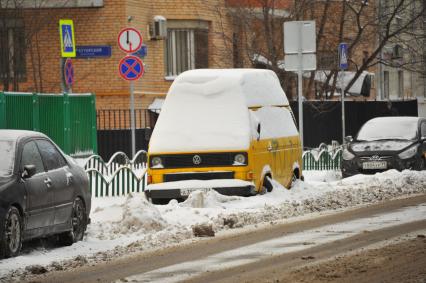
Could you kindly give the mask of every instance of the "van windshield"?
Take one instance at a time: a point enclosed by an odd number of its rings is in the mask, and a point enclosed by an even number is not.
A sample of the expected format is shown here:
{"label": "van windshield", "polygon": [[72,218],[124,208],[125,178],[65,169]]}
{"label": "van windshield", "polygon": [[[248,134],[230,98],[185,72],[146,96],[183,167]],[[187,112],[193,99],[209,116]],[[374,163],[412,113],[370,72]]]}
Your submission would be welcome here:
{"label": "van windshield", "polygon": [[249,114],[245,99],[236,87],[229,86],[224,78],[210,80],[196,80],[175,82],[172,86],[163,105],[161,112],[150,141],[149,149],[151,153],[178,152],[193,152],[225,150],[245,150],[249,148],[251,136]]}
{"label": "van windshield", "polygon": [[13,171],[14,162],[15,150],[15,141],[9,140],[0,140],[0,154],[1,158],[0,167],[0,177],[6,177],[11,175]]}

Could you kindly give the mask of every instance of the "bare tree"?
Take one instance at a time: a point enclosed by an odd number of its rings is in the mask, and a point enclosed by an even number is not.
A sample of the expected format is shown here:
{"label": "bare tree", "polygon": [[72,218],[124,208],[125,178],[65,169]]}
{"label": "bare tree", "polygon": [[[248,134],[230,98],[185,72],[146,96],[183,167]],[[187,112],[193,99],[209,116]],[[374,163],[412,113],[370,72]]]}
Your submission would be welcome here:
{"label": "bare tree", "polygon": [[[425,5],[419,0],[397,0],[381,1],[386,3],[385,9],[379,9],[377,1],[357,0],[334,1],[330,0],[310,0],[290,1],[268,0],[253,0],[251,1],[233,1],[234,5],[227,7],[226,14],[221,13],[222,18],[229,17],[234,25],[234,32],[237,36],[223,39],[233,42],[233,53],[234,65],[238,66],[235,62],[240,60],[244,66],[266,67],[273,70],[280,75],[283,86],[292,89],[295,84],[293,73],[283,72],[283,47],[282,28],[283,22],[291,20],[315,20],[317,24],[318,71],[312,72],[306,79],[305,96],[326,99],[332,98],[338,86],[339,72],[337,61],[337,47],[340,42],[346,42],[349,46],[350,70],[354,75],[344,84],[345,92],[349,91],[356,81],[367,71],[374,72],[377,64],[383,64],[405,69],[425,75],[424,52],[425,32],[424,23]],[[390,46],[400,46],[405,53],[410,55],[408,60],[397,60],[380,55]],[[240,52],[235,52],[235,48],[239,48]],[[243,58],[236,59],[236,54]],[[419,4],[413,7],[414,2]],[[292,92],[286,89],[287,94]],[[320,74],[321,80],[317,80]]]}

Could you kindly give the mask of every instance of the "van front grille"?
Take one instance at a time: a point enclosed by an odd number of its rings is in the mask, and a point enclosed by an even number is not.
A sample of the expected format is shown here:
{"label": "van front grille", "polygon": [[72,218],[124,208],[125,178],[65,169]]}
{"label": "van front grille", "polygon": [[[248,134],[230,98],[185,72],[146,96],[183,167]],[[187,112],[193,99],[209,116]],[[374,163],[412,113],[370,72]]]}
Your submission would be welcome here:
{"label": "van front grille", "polygon": [[187,173],[169,174],[165,174],[164,177],[164,182],[180,181],[191,180],[202,180],[223,179],[234,179],[234,172],[189,172]]}
{"label": "van front grille", "polygon": [[[154,157],[160,157],[162,162],[162,168],[166,169],[181,168],[195,168],[216,167],[220,167],[235,166],[234,161],[235,155],[240,154],[244,154],[247,164],[247,153],[237,152],[232,152],[228,153],[205,153],[185,154],[163,155],[154,155],[150,156],[151,163]],[[245,166],[244,164],[239,166]]]}

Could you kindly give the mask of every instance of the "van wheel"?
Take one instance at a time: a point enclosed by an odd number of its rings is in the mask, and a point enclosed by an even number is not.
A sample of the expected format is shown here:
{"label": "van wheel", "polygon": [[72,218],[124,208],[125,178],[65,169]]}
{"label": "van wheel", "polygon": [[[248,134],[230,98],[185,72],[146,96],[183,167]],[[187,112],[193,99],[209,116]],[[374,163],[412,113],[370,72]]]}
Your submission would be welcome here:
{"label": "van wheel", "polygon": [[18,255],[21,249],[22,245],[22,219],[18,210],[16,207],[12,206],[8,211],[4,220],[3,235],[1,235],[0,244],[0,257],[3,258],[13,257]]}
{"label": "van wheel", "polygon": [[270,180],[270,177],[269,176],[265,176],[265,177],[262,183],[262,187],[261,194],[265,194],[267,192],[271,192],[273,190],[273,186]]}
{"label": "van wheel", "polygon": [[299,170],[297,169],[296,168],[293,172],[291,180],[291,185],[299,179]]}

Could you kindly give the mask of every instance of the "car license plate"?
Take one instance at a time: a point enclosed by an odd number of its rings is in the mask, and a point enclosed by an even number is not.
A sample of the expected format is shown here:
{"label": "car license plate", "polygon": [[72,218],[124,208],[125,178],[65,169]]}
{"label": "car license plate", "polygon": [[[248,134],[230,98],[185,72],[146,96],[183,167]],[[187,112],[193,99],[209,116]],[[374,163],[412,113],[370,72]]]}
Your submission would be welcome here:
{"label": "car license plate", "polygon": [[206,193],[212,190],[212,188],[188,188],[186,189],[181,189],[180,192],[181,196],[188,196],[194,191],[199,191],[206,192]]}
{"label": "car license plate", "polygon": [[368,162],[364,162],[362,165],[362,168],[365,169],[372,169],[370,170],[379,169],[385,169],[387,168],[387,164],[386,161],[372,161]]}

